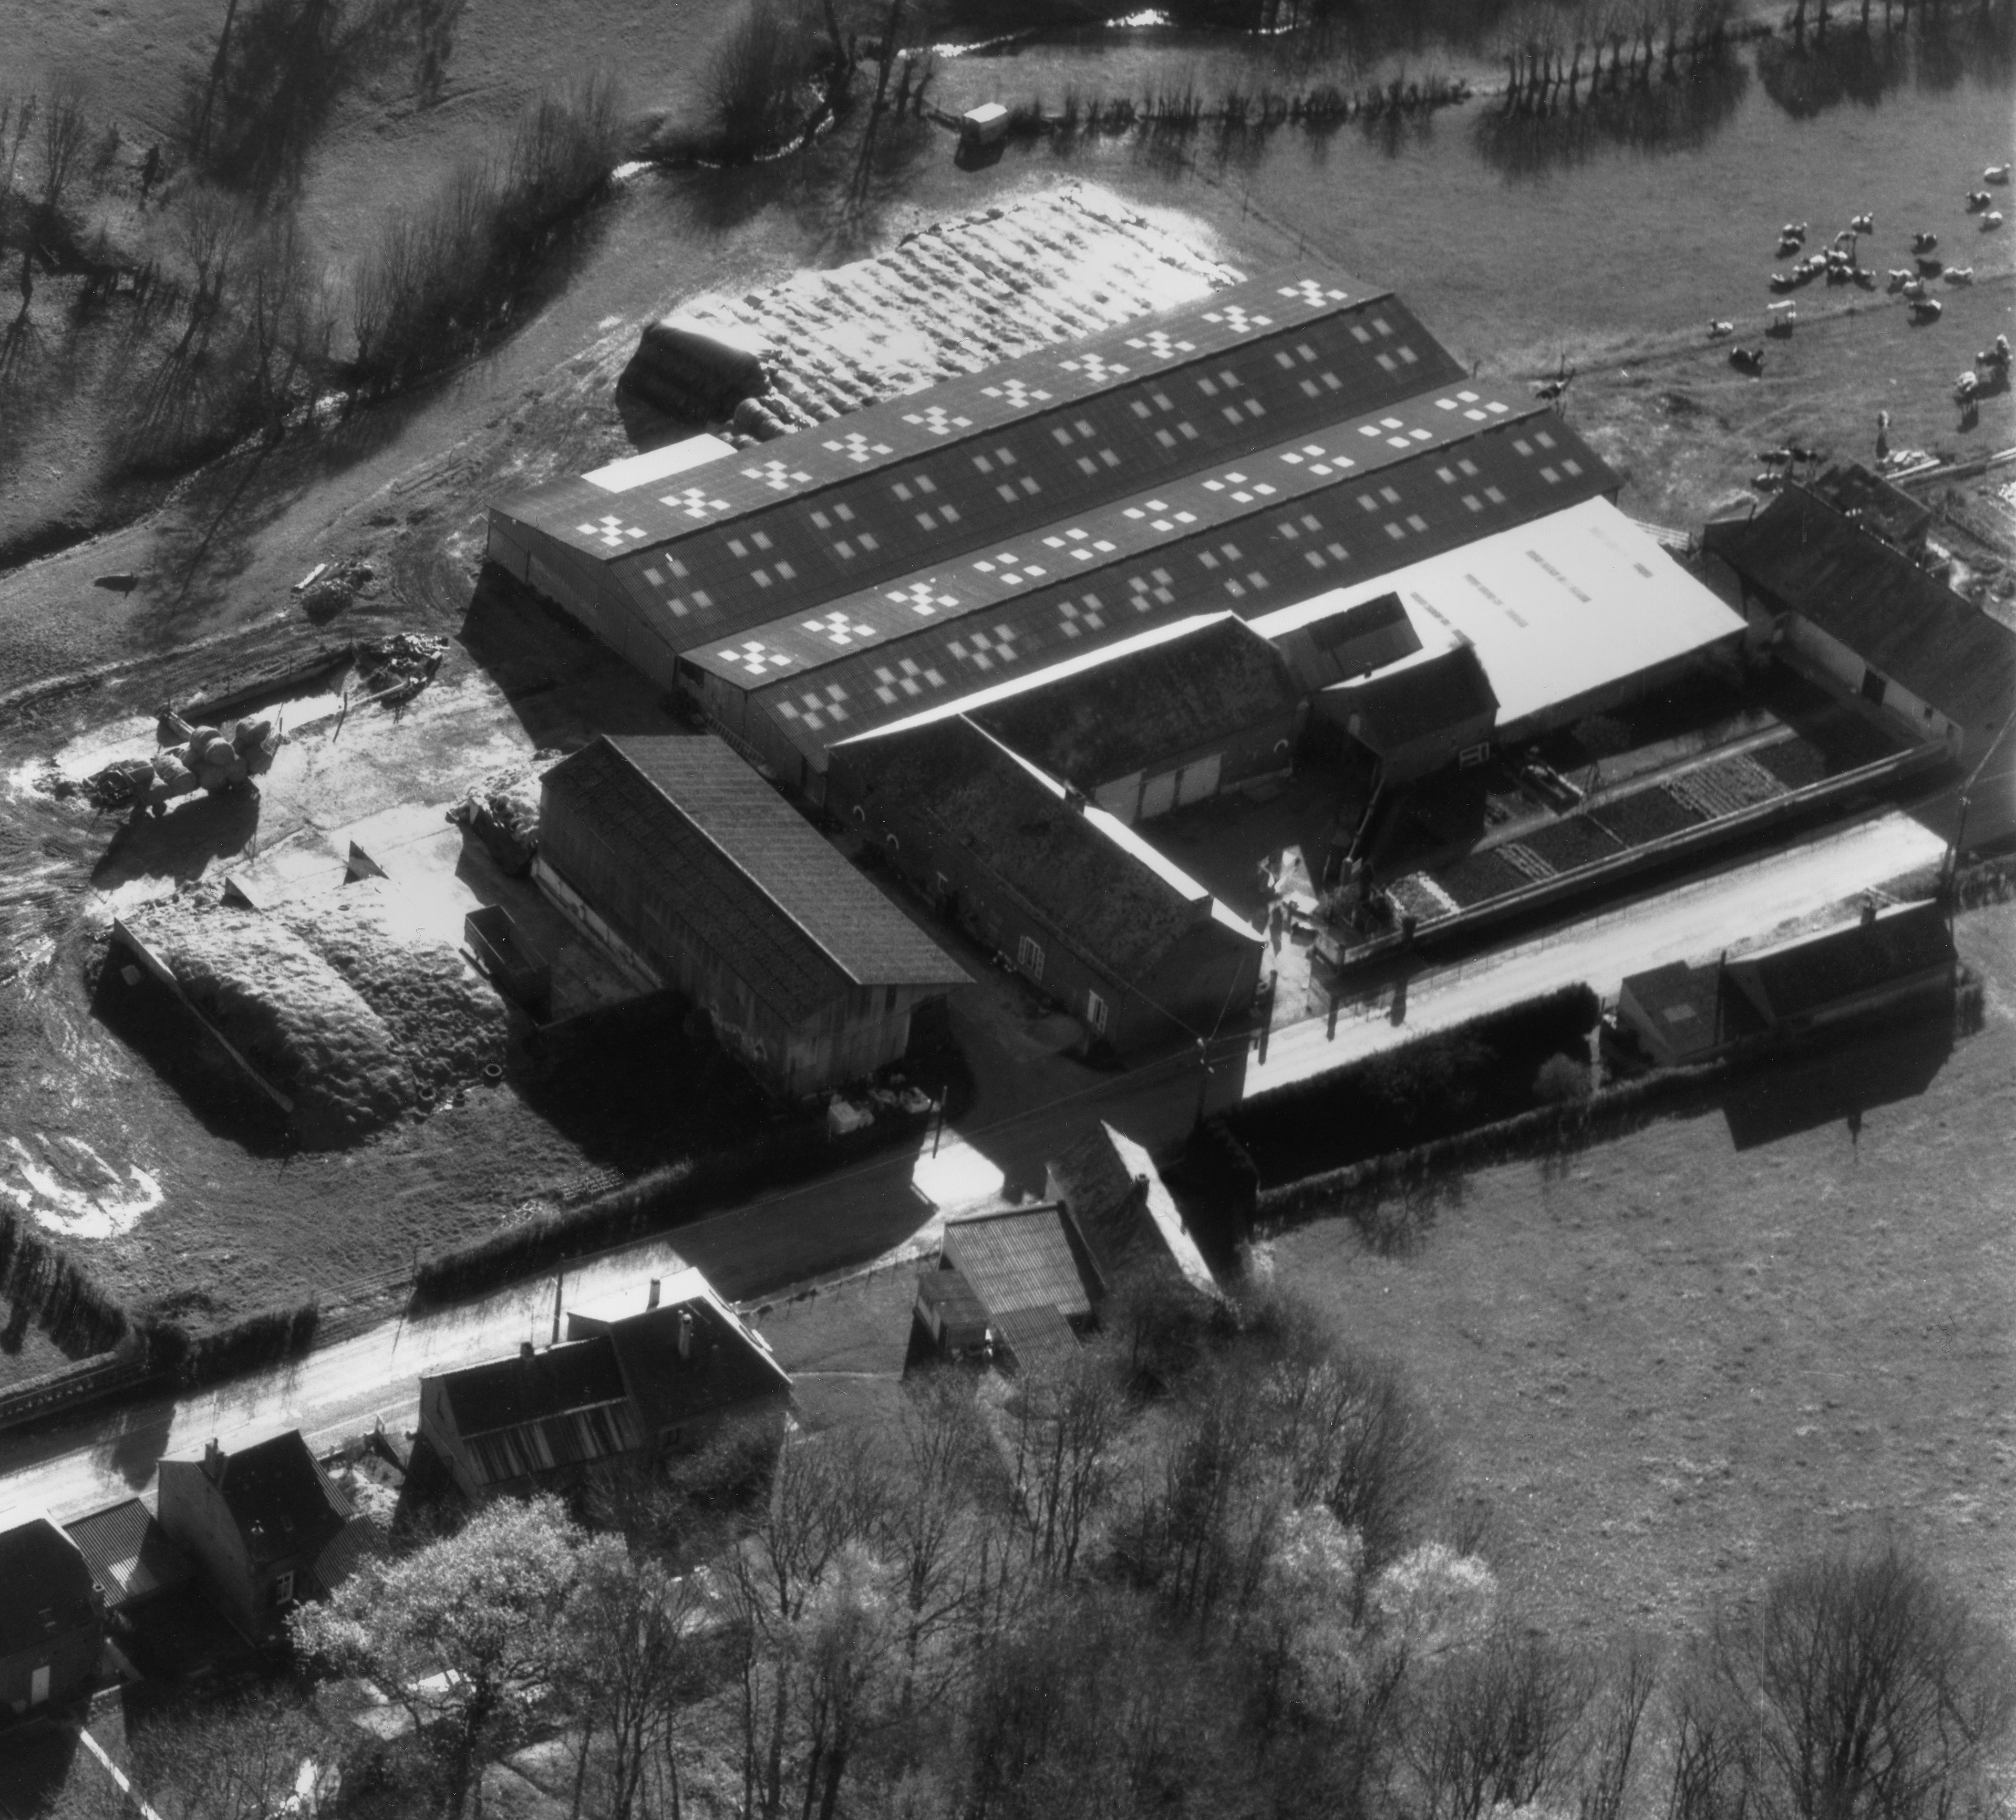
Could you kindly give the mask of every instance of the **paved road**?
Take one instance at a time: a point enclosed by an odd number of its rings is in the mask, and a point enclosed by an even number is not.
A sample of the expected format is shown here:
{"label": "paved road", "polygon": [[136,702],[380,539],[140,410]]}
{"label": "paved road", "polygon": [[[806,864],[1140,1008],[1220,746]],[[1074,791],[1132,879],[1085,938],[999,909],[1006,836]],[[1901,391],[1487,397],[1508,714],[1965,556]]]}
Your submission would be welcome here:
{"label": "paved road", "polygon": [[[1117,1074],[1101,1074],[1017,1042],[1011,1024],[996,1016],[961,1029],[981,1088],[972,1115],[933,1152],[928,1138],[806,1186],[779,1192],[650,1242],[568,1268],[560,1286],[568,1305],[696,1264],[728,1298],[747,1303],[873,1260],[933,1250],[945,1214],[1008,1188],[1039,1192],[1044,1160],[1103,1117],[1155,1149],[1180,1139],[1195,1116],[1200,1085],[1197,1059],[1186,1052]],[[160,1459],[197,1455],[211,1437],[232,1448],[297,1426],[314,1441],[416,1423],[419,1375],[471,1364],[553,1336],[556,1284],[551,1275],[463,1305],[383,1323],[297,1363],[182,1399],[80,1412],[76,1421],[35,1436],[0,1435],[0,1516],[41,1508],[65,1519],[149,1487]],[[1210,1084],[1213,1103],[1276,1086],[1564,984],[1586,980],[1608,993],[1627,970],[1741,946],[1938,858],[1940,843],[1908,818],[1892,815],[1474,961],[1424,973],[1408,983],[1402,1022],[1391,1022],[1391,991],[1341,1023],[1333,1041],[1319,1020],[1275,1031],[1265,1068],[1222,1060]],[[1009,983],[989,980],[985,990],[1003,1005],[1013,995]]]}
{"label": "paved road", "polygon": [[1676,961],[1697,962],[1764,943],[1777,931],[1939,859],[1944,843],[1911,818],[1894,810],[1866,822],[1532,939],[1445,967],[1427,969],[1406,980],[1397,1019],[1393,986],[1341,1009],[1334,1038],[1324,1019],[1305,1020],[1273,1032],[1265,1065],[1249,1064],[1242,1091],[1249,1098],[1509,1004],[1579,982],[1613,997],[1624,975]]}

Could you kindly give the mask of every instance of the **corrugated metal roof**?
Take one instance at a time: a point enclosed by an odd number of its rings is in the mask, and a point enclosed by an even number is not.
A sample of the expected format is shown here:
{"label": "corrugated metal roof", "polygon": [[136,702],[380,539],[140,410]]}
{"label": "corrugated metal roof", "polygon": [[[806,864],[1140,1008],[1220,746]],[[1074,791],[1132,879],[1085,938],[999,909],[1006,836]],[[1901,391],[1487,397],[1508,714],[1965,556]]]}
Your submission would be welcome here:
{"label": "corrugated metal roof", "polygon": [[965,1279],[997,1323],[1004,1326],[1013,1313],[1031,1308],[1053,1308],[1065,1317],[1085,1318],[1092,1311],[1092,1294],[1067,1229],[1067,1216],[1054,1206],[995,1213],[945,1222],[943,1244],[945,1257]]}
{"label": "corrugated metal roof", "polygon": [[543,815],[560,807],[593,829],[596,837],[675,915],[696,931],[736,973],[787,1023],[796,1023],[853,986],[963,984],[969,976],[722,742],[711,736],[612,739],[603,736],[545,773]]}
{"label": "corrugated metal roof", "polygon": [[620,1457],[643,1449],[646,1441],[628,1402],[614,1402],[571,1410],[464,1438],[476,1476],[485,1484],[501,1484],[567,1468]]}
{"label": "corrugated metal roof", "polygon": [[1118,980],[1137,983],[1152,974],[1172,947],[1194,928],[1211,924],[1211,894],[1169,863],[1151,868],[1108,835],[1108,817],[1074,807],[982,728],[959,715],[851,746],[848,752],[872,814],[889,814],[930,828],[938,841],[972,854],[1011,891],[1067,935],[1080,951]]}
{"label": "corrugated metal roof", "polygon": [[1064,1314],[1053,1306],[1032,1306],[1008,1311],[997,1316],[997,1324],[1003,1338],[1019,1367],[1026,1372],[1066,1362],[1078,1348],[1078,1337]]}
{"label": "corrugated metal roof", "polygon": [[[1456,365],[1395,300],[1327,267],[1305,265],[1247,280],[1184,308],[992,365],[751,448],[743,461],[711,468],[662,495],[633,495],[618,502],[575,478],[545,484],[501,502],[499,511],[603,560],[635,553],[768,509],[898,466],[913,458],[1042,418],[1046,422],[1119,390],[1137,392],[1144,383],[1265,341],[1271,347],[1345,313],[1369,326],[1375,304],[1390,333],[1378,336],[1371,386],[1454,376]],[[1327,390],[1321,374],[1328,360],[1315,365],[1312,383]]]}
{"label": "corrugated metal roof", "polygon": [[1234,617],[1198,631],[970,711],[973,718],[1044,770],[1085,789],[1154,766],[1175,754],[1207,746],[1295,711],[1301,696],[1275,648]]}
{"label": "corrugated metal roof", "polygon": [[[1202,465],[1106,506],[1068,516],[1024,513],[1021,532],[933,567],[916,568],[888,584],[835,597],[830,608],[815,613],[786,613],[743,629],[753,635],[692,649],[687,655],[700,667],[747,685],[790,668],[801,671],[915,631],[921,620],[941,625],[1060,587],[1072,592],[1108,569],[1151,555],[1194,556],[1215,584],[1208,606],[1233,606],[1270,585],[1251,580],[1240,558],[1225,559],[1219,546],[1226,531],[1287,522],[1304,580],[1334,585],[1327,544],[1371,548],[1372,537],[1404,551],[1422,530],[1409,521],[1421,515],[1389,470],[1408,463],[1417,483],[1441,466],[1460,514],[1474,521],[1506,502],[1503,477],[1462,468],[1471,450],[1422,468],[1421,459],[1478,440],[1485,426],[1546,414],[1526,401],[1455,387],[1329,423],[1243,458]],[[1539,493],[1571,498],[1615,483],[1593,453],[1575,448],[1557,463],[1514,464],[1553,473]],[[1340,492],[1358,511],[1314,533],[1299,527],[1301,502]]]}
{"label": "corrugated metal roof", "polygon": [[[1499,726],[1510,728],[1552,707],[1741,632],[1742,620],[1606,499],[1593,498],[1431,556],[1364,584],[1255,619],[1256,630],[1276,638],[1381,592],[1397,594],[1427,649],[1472,643],[1499,703]],[[1541,432],[1521,432],[1537,446]]]}
{"label": "corrugated metal roof", "polygon": [[[1013,537],[1035,519],[1089,510],[1208,465],[1234,460],[1265,444],[1284,443],[1348,416],[1389,408],[1427,385],[1453,383],[1463,376],[1445,355],[1424,361],[1413,350],[1425,335],[1396,305],[1384,302],[1359,318],[1334,319],[1013,424],[735,520],[614,564],[614,577],[659,634],[680,651],[701,649],[794,609],[801,612]],[[764,444],[765,464],[789,462],[785,442]]]}
{"label": "corrugated metal roof", "polygon": [[1744,577],[1845,645],[1870,666],[1976,735],[2003,723],[2016,705],[2016,635],[1900,553],[1802,489],[1787,486],[1767,509],[1751,520],[1712,523],[1704,534],[1704,545]]}
{"label": "corrugated metal roof", "polygon": [[[1198,477],[1100,520],[1097,537],[1089,527],[1058,526],[987,558],[992,575],[961,573],[927,601],[928,616],[887,593],[839,626],[787,621],[704,661],[704,667],[754,691],[753,708],[773,716],[792,743],[823,770],[826,746],[1000,678],[1003,672],[1116,639],[1149,625],[1227,607],[1255,621],[1271,606],[1393,572],[1399,565],[1462,545],[1615,484],[1609,470],[1547,414],[1539,430],[1514,419],[1453,448],[1368,449],[1346,474],[1307,451],[1345,440],[1332,437],[1279,453],[1280,468],[1255,462]],[[1091,553],[1059,577],[1046,562],[1050,539]],[[1004,570],[1007,555],[1025,559]]]}
{"label": "corrugated metal roof", "polygon": [[151,1511],[138,1498],[132,1498],[63,1526],[82,1553],[93,1578],[113,1606],[171,1589],[193,1578],[194,1569],[188,1557],[170,1540]]}

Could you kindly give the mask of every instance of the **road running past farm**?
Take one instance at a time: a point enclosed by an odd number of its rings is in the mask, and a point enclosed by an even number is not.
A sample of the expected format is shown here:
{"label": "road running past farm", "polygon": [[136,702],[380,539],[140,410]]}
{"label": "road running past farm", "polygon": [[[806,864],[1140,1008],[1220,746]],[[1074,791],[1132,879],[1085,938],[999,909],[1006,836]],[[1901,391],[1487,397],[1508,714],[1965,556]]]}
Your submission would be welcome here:
{"label": "road running past farm", "polygon": [[1520,1001],[1582,982],[1611,998],[1625,974],[1757,947],[1795,924],[1939,861],[1946,846],[1942,839],[1906,815],[1894,810],[1854,827],[1487,954],[1423,972],[1340,1007],[1334,1038],[1320,1016],[1275,1029],[1264,1064],[1248,1062],[1242,1096],[1250,1099]]}
{"label": "road running past farm", "polygon": [[[1113,1076],[1044,1075],[1026,1056],[974,1056],[984,1090],[964,1127],[844,1171],[467,1303],[390,1319],[279,1368],[185,1396],[81,1411],[74,1420],[38,1433],[0,1437],[0,1522],[43,1509],[62,1521],[149,1488],[161,1458],[197,1455],[212,1437],[229,1451],[297,1426],[313,1444],[330,1444],[382,1422],[400,1432],[417,1423],[418,1379],[556,1337],[556,1296],[567,1307],[697,1264],[724,1295],[748,1307],[835,1272],[930,1255],[947,1214],[1009,1191],[1041,1192],[1042,1162],[1094,1118],[1105,1118],[1154,1149],[1181,1141],[1201,1097],[1195,1056],[1188,1049]],[[1319,1019],[1275,1030],[1264,1067],[1246,1058],[1244,1082],[1214,1081],[1212,1103],[1269,1091],[1511,1002],[1581,980],[1611,995],[1625,972],[1751,945],[1939,859],[1942,841],[1914,821],[1896,812],[1497,952],[1418,975],[1406,984],[1403,1020],[1393,1022],[1392,988],[1341,1014],[1334,1041]],[[1064,1093],[1028,1092],[1032,1074],[1070,1087]]]}

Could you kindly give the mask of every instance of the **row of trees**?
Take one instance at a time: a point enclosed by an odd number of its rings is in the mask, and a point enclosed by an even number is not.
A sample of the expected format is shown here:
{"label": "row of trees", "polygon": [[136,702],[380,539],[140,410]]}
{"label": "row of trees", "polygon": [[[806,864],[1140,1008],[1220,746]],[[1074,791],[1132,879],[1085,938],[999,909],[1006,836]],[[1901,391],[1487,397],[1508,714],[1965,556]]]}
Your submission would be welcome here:
{"label": "row of trees", "polygon": [[1475,1505],[1453,1499],[1434,1433],[1401,1380],[1291,1307],[1273,1304],[1217,1318],[1136,1292],[1100,1347],[1013,1383],[945,1373],[910,1384],[890,1420],[787,1441],[739,1432],[666,1477],[602,1485],[585,1505],[592,1530],[550,1498],[491,1507],[456,1534],[369,1569],[293,1623],[309,1695],[137,1734],[142,1789],[166,1820],[248,1820],[273,1812],[272,1791],[341,1769],[340,1811],[363,1816],[466,1812],[481,1805],[484,1765],[537,1735],[563,1739],[563,1770],[543,1779],[574,1813],[618,1820],[730,1812],[754,1820],[913,1815],[1035,1820],[1168,1814],[1475,1820],[1508,1813],[1672,1820],[1928,1820],[1987,1811],[1986,1773],[2009,1735],[2015,1696],[2008,1642],[1900,1548],[1831,1556],[1789,1569],[1691,1645],[1659,1647],[1629,1636],[1574,1644],[1536,1628],[1501,1590]]}

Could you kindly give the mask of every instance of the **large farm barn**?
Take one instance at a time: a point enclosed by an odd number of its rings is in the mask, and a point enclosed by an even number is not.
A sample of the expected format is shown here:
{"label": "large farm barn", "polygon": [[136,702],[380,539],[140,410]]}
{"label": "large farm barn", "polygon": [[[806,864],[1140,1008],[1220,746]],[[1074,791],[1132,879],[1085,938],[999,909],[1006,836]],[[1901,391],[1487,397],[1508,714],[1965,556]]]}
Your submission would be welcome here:
{"label": "large farm barn", "polygon": [[[1600,596],[1564,581],[1557,590],[1584,623],[1569,629],[1550,609],[1548,635],[1581,654],[1564,695],[1586,701],[1649,681],[1740,630],[1740,622],[1657,552],[1612,505],[1618,478],[1558,415],[1521,393],[1467,379],[1460,365],[1396,297],[1330,270],[1293,270],[1253,279],[1153,320],[1018,358],[767,443],[693,464],[672,451],[540,487],[491,509],[488,553],[657,680],[693,701],[729,740],[814,801],[823,800],[831,746],[1094,648],[1215,610],[1256,621],[1319,596],[1362,600],[1369,583],[1480,545],[1503,586],[1455,557],[1471,602],[1460,616],[1417,588],[1399,600],[1413,628],[1394,653],[1475,646],[1492,689],[1533,712],[1531,639],[1482,634],[1472,620],[1499,612],[1514,634],[1546,549],[1575,538],[1613,545]],[[1560,517],[1564,530],[1517,541],[1499,535]],[[1494,674],[1517,650],[1517,677]]]}

